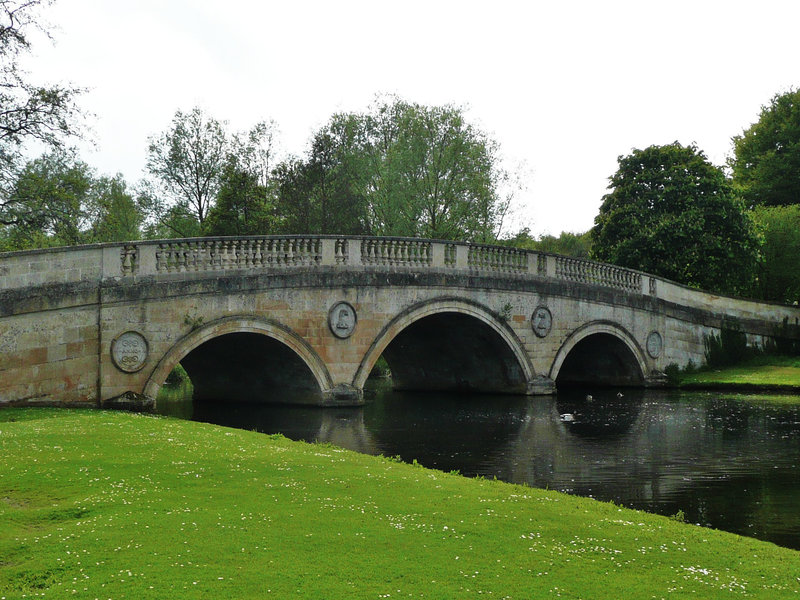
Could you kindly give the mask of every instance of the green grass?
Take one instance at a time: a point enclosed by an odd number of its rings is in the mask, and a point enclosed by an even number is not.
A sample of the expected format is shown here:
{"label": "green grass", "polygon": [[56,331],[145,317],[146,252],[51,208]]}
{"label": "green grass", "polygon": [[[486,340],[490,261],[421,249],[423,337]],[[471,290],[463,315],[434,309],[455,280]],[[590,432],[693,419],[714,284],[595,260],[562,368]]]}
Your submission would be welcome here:
{"label": "green grass", "polygon": [[705,529],[595,501],[488,480],[475,480],[321,445],[310,445],[272,436],[168,418],[88,410],[4,409],[0,419],[0,598],[318,598],[322,599],[399,598],[699,598],[744,597],[772,599],[800,594],[800,553],[755,540]]}
{"label": "green grass", "polygon": [[777,388],[800,387],[800,357],[787,357],[765,355],[755,357],[742,364],[731,367],[717,369],[703,370],[681,374],[680,385],[734,385],[761,386]]}

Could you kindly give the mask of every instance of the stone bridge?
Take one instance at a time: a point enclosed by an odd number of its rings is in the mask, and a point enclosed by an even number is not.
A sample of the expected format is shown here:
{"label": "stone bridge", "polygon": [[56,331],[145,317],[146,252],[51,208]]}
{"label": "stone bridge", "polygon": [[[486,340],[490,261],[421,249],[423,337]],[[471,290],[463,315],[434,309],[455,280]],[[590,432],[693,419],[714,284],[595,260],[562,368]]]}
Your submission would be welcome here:
{"label": "stone bridge", "polygon": [[381,355],[391,368],[393,384],[399,389],[548,394],[560,387],[583,383],[637,386],[663,385],[666,365],[704,362],[704,337],[719,330],[725,319],[735,319],[753,344],[763,344],[784,323],[796,338],[800,308],[722,297],[632,270],[564,256],[493,246],[415,239],[326,236],[206,238],[109,244],[0,254],[0,404],[106,405],[124,398],[155,399],[168,374],[180,363],[190,375],[198,398],[233,398],[332,405],[361,404],[365,382]]}

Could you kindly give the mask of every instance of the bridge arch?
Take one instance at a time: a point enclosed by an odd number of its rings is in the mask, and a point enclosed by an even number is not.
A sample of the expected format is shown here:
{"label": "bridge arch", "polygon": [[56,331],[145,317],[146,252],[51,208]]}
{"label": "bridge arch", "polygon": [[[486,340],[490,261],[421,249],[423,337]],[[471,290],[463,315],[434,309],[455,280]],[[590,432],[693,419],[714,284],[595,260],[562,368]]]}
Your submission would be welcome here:
{"label": "bridge arch", "polygon": [[176,342],[159,361],[148,378],[144,388],[144,394],[151,398],[156,398],[160,389],[170,372],[187,356],[194,350],[206,343],[220,337],[232,334],[253,334],[263,336],[281,343],[294,353],[307,367],[319,388],[321,395],[329,392],[334,386],[328,369],[320,357],[304,339],[289,328],[273,320],[249,316],[229,316],[208,323],[194,330]]}
{"label": "bridge arch", "polygon": [[[601,344],[608,350],[609,356],[619,362],[618,367],[627,373],[620,379],[607,381],[606,383],[617,384],[630,383],[634,381],[640,384],[646,381],[648,370],[648,366],[644,350],[629,331],[617,323],[610,321],[594,321],[585,324],[578,328],[566,339],[557,352],[550,370],[550,377],[558,386],[560,376],[565,375],[567,370],[571,368],[572,353],[584,352],[597,353],[588,345],[596,341]],[[605,383],[593,376],[584,383]],[[632,381],[623,381],[625,378]]]}
{"label": "bridge arch", "polygon": [[353,388],[361,390],[377,360],[397,337],[425,318],[449,315],[472,319],[487,331],[493,332],[498,343],[516,363],[513,368],[519,370],[518,378],[522,387],[521,393],[525,393],[527,385],[535,378],[535,371],[521,341],[511,327],[492,310],[481,304],[468,299],[451,297],[441,297],[424,301],[407,308],[390,321],[378,334],[365,354],[356,372],[353,382]]}

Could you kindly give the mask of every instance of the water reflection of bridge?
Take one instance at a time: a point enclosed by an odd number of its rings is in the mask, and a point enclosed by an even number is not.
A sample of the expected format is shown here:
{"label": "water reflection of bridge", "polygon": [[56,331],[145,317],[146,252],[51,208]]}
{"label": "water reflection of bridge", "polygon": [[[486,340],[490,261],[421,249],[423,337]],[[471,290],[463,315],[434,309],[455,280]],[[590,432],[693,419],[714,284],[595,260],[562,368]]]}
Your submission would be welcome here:
{"label": "water reflection of bridge", "polygon": [[[696,401],[670,401],[670,392],[626,390],[624,397],[618,400],[616,392],[596,393],[593,403],[586,403],[583,394],[556,400],[492,398],[492,411],[480,411],[479,402],[466,403],[454,397],[430,398],[438,405],[432,413],[418,397],[410,401],[389,395],[377,411],[371,407],[317,412],[314,425],[302,435],[304,439],[329,442],[364,453],[396,455],[447,471],[457,468],[468,475],[496,476],[506,481],[620,502],[667,515],[683,510],[693,522],[722,526],[715,511],[724,511],[725,527],[741,519],[756,519],[752,512],[769,511],[768,502],[791,502],[796,489],[780,479],[791,469],[790,480],[797,480],[796,456],[773,460],[769,467],[776,479],[763,480],[762,473],[771,457],[786,455],[785,426],[762,409],[757,410],[746,402]],[[559,416],[568,410],[577,416],[575,422],[565,423]],[[754,534],[743,528],[757,526],[741,522],[742,533]],[[440,415],[450,415],[446,425]],[[735,506],[719,508],[721,502]],[[800,522],[795,535],[800,535]]]}

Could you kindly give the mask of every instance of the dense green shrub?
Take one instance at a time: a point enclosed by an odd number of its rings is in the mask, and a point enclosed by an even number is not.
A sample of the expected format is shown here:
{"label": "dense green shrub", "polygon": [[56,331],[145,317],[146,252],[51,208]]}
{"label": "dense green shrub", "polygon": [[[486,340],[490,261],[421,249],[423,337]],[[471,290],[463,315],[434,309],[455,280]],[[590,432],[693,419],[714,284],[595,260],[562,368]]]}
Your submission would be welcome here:
{"label": "dense green shrub", "polygon": [[710,367],[723,367],[738,364],[752,356],[754,352],[747,344],[746,334],[742,330],[737,320],[725,318],[718,334],[710,334],[704,338],[706,364]]}

